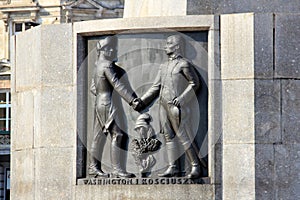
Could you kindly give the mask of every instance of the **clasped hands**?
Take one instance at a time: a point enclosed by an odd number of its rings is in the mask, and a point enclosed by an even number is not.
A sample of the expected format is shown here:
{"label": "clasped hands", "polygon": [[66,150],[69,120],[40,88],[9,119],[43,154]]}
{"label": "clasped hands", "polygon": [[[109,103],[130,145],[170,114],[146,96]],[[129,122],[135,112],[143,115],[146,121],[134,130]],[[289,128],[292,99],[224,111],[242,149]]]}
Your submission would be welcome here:
{"label": "clasped hands", "polygon": [[144,108],[145,110],[145,105],[143,101],[139,98],[135,98],[131,103],[131,107],[135,110],[139,112],[143,110]]}
{"label": "clasped hands", "polygon": [[[145,105],[143,101],[139,98],[135,98],[131,103],[131,107],[136,111],[140,112],[145,109],[146,106]],[[176,97],[171,101],[167,103],[169,103],[175,105],[176,107],[180,107],[180,99]]]}

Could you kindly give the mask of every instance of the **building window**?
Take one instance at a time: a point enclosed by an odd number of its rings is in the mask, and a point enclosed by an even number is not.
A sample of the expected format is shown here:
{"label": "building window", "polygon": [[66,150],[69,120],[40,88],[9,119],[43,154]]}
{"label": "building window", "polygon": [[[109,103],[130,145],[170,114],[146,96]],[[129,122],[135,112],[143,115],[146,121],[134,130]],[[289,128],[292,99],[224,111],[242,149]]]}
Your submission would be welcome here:
{"label": "building window", "polygon": [[0,132],[2,132],[2,133],[10,131],[11,121],[11,96],[9,91],[0,91]]}
{"label": "building window", "polygon": [[12,33],[12,35],[15,35],[26,30],[30,29],[35,26],[37,26],[40,24],[33,22],[29,21],[27,22],[13,22]]}
{"label": "building window", "polygon": [[15,35],[26,30],[31,28],[31,27],[27,25],[26,27],[26,23],[22,22],[15,22],[13,28],[13,35]]}

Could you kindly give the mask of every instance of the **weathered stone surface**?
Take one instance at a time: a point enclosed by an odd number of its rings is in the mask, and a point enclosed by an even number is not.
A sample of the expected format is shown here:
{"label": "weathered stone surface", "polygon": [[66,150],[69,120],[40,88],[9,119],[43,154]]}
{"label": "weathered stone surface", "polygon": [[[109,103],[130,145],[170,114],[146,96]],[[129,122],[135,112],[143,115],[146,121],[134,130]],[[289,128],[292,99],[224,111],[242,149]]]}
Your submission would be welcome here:
{"label": "weathered stone surface", "polygon": [[222,123],[223,125],[222,116],[222,102],[221,91],[222,87],[221,82],[220,80],[211,80],[213,81],[209,81],[209,99],[211,99],[211,105],[209,106],[208,115],[208,124],[209,122],[208,128],[209,128],[208,132],[208,136],[209,156],[210,160],[208,162],[209,166],[210,164],[210,169],[215,169],[210,171],[209,170],[209,175],[211,178],[212,183],[220,183],[222,182],[221,178],[222,178],[222,142]]}
{"label": "weathered stone surface", "polygon": [[221,18],[221,69],[222,79],[233,79],[254,78],[254,13],[248,13],[246,14],[238,14],[222,15]]}
{"label": "weathered stone surface", "polygon": [[214,10],[214,0],[187,0],[187,15],[207,14],[212,14]]}
{"label": "weathered stone surface", "polygon": [[275,199],[274,176],[275,176],[274,165],[275,167],[274,152],[274,148],[273,144],[256,144],[255,147],[255,195],[256,199]]}
{"label": "weathered stone surface", "polygon": [[34,179],[34,155],[33,150],[23,150],[21,151],[15,151],[12,153],[11,162],[11,176],[13,181],[11,181],[11,193],[11,199],[16,199],[33,200],[34,198],[34,186],[35,188]]}
{"label": "weathered stone surface", "polygon": [[255,55],[254,57],[255,77],[260,78],[272,78],[273,76],[273,14],[255,14],[254,19],[254,47]]}
{"label": "weathered stone surface", "polygon": [[76,183],[73,182],[74,178],[73,166],[75,162],[75,151],[71,148],[42,148],[40,149],[35,149],[36,158],[35,163],[35,199],[41,199],[45,200],[56,199],[62,199],[66,200],[70,199],[74,199],[74,193],[72,185]]}
{"label": "weathered stone surface", "polygon": [[282,12],[289,12],[287,13],[294,12],[299,12],[300,6],[299,2],[291,0],[286,0],[288,1],[282,0],[275,1],[263,0],[251,0],[253,1],[242,0],[238,1],[234,0],[215,0],[215,9],[214,13],[217,14],[233,13],[237,13],[252,12],[261,13]]}
{"label": "weathered stone surface", "polygon": [[[208,155],[213,159],[208,163],[212,162],[211,167],[210,169],[214,169],[209,171],[209,177],[211,177],[211,183],[220,184],[221,186],[222,182],[222,158],[223,144],[219,143],[217,143],[211,147],[214,148],[214,155]],[[213,153],[213,151],[210,152]]]}
{"label": "weathered stone surface", "polygon": [[208,72],[209,80],[213,80],[215,79],[220,80],[221,78],[221,67],[220,48],[220,39],[219,35],[220,33],[218,23],[219,25],[219,20],[215,19],[214,27],[211,27],[215,30],[210,30],[209,34],[208,43],[208,49],[210,50],[208,53]]}
{"label": "weathered stone surface", "polygon": [[223,115],[223,143],[254,143],[254,109],[254,80],[223,80],[223,92],[222,90],[223,97],[223,107],[222,111]]}
{"label": "weathered stone surface", "polygon": [[255,80],[255,141],[258,143],[276,143],[281,142],[281,117],[280,115],[281,97],[280,80]]}
{"label": "weathered stone surface", "polygon": [[73,87],[44,87],[39,93],[34,108],[36,115],[35,121],[34,123],[35,129],[34,143],[35,147],[67,147],[74,146],[76,138],[75,136],[76,130],[76,117],[75,113],[76,101],[75,103],[76,92]]}
{"label": "weathered stone surface", "polygon": [[[17,35],[17,48],[21,51],[17,51],[16,60],[16,73],[15,78],[17,91],[22,91],[35,88],[33,92],[18,94],[16,103],[21,104],[16,106],[17,112],[16,118],[21,120],[17,123],[16,136],[25,137],[24,140],[18,140],[18,148],[32,147],[33,135],[33,131],[41,132],[48,131],[52,134],[46,134],[47,139],[35,137],[38,146],[49,142],[53,145],[58,145],[61,143],[68,143],[68,147],[72,141],[68,140],[70,131],[74,131],[75,124],[66,128],[63,119],[71,119],[72,111],[68,112],[63,112],[65,108],[69,108],[75,98],[70,98],[76,96],[70,88],[60,93],[52,91],[51,95],[45,97],[40,93],[40,89],[46,85],[54,85],[58,86],[65,85],[71,86],[74,80],[72,64],[72,31],[70,23],[60,26],[52,25],[35,28],[23,34]],[[52,115],[54,116],[52,123],[48,123],[47,119],[53,112],[59,112]],[[41,126],[45,124],[38,122],[45,120],[48,128]],[[53,109],[46,114],[43,110],[48,110]],[[61,127],[54,128],[57,124],[61,124]],[[59,104],[62,101],[66,101],[60,107]],[[67,138],[62,139],[63,135]],[[56,44],[64,44],[62,46]],[[66,114],[71,116],[64,116]]]}
{"label": "weathered stone surface", "polygon": [[250,12],[261,13],[272,13],[276,12],[283,13],[298,13],[300,9],[300,4],[298,1],[290,0],[279,0],[275,1],[265,0],[250,0],[252,1],[242,0],[237,1],[235,0],[211,0],[209,5],[206,0],[201,0],[197,1],[193,0],[187,0],[188,4],[187,11],[188,14],[199,15],[204,14],[208,14],[208,10],[212,14],[217,14],[240,13]]}
{"label": "weathered stone surface", "polygon": [[223,121],[222,114],[222,86],[222,82],[219,80],[212,80],[214,81],[209,81],[208,85],[209,87],[209,99],[211,99],[211,104],[209,107],[208,111],[209,123],[209,132],[212,134],[209,134],[209,140],[211,143],[211,145],[222,142],[222,125]]}
{"label": "weathered stone surface", "polygon": [[124,14],[124,18],[134,17],[138,17],[159,16],[177,16],[186,15],[187,4],[187,0],[166,0],[158,2],[154,0],[141,1],[139,0],[129,0],[131,1],[126,0],[125,3]]}
{"label": "weathered stone surface", "polygon": [[[72,66],[72,58],[73,60],[72,53],[72,45],[73,41],[72,38],[72,24],[62,24],[60,25],[52,25],[42,26],[41,31],[42,46],[41,51],[41,57],[34,57],[38,60],[41,59],[41,66],[39,66],[42,70],[42,84],[47,86],[52,85],[69,85],[74,84],[74,77],[73,73],[75,72]],[[53,42],[55,39],[55,43]]]}
{"label": "weathered stone surface", "polygon": [[235,199],[244,200],[255,199],[255,153],[254,144],[224,144],[223,147],[223,199],[228,200]]}
{"label": "weathered stone surface", "polygon": [[275,17],[275,77],[292,78],[300,78],[300,49],[299,45],[300,41],[299,35],[300,35],[300,14],[276,14]]}
{"label": "weathered stone surface", "polygon": [[12,151],[23,149],[29,149],[33,147],[34,129],[34,105],[35,99],[34,95],[35,91],[23,91],[25,92],[15,93],[12,96],[12,119],[13,134],[11,134],[11,147]]}
{"label": "weathered stone surface", "polygon": [[[87,199],[91,200],[108,199],[114,200],[117,199],[123,199],[146,200],[151,200],[160,199],[169,200],[178,199],[203,200],[214,199],[214,186],[212,185],[206,184],[204,185],[143,185],[136,186],[128,185],[123,185],[103,186],[99,187],[87,186],[76,186],[75,190],[76,194],[76,200]],[[100,195],[94,195],[98,193]]]}
{"label": "weathered stone surface", "polygon": [[[5,55],[7,55],[7,50],[8,52],[7,48],[6,41],[2,40],[1,42],[0,40],[0,46],[3,48],[0,48],[0,56],[1,58],[5,58]],[[0,36],[1,38],[5,38],[5,25],[4,20],[1,20],[0,23]]]}
{"label": "weathered stone surface", "polygon": [[132,30],[149,29],[154,29],[161,28],[163,32],[170,28],[176,28],[180,29],[185,28],[183,29],[188,31],[189,27],[194,27],[191,29],[195,30],[195,27],[199,27],[199,29],[206,30],[213,25],[215,16],[211,15],[202,15],[198,16],[166,16],[156,17],[134,18],[113,19],[101,20],[96,20],[80,22],[73,23],[73,32],[85,35],[90,35],[101,34],[101,32],[109,30],[113,31],[116,30],[121,30],[127,31],[128,29]]}
{"label": "weathered stone surface", "polygon": [[296,144],[275,145],[275,179],[276,195],[275,199],[281,199],[290,200],[299,199],[300,195],[300,178],[299,174],[300,168],[300,143]]}
{"label": "weathered stone surface", "polygon": [[282,80],[282,137],[283,143],[300,143],[300,111],[299,113],[300,107],[300,80]]}
{"label": "weathered stone surface", "polygon": [[14,80],[15,79],[16,83],[15,87],[16,91],[28,90],[29,89],[41,86],[41,58],[40,60],[41,52],[41,31],[40,27],[36,27],[16,36],[16,49],[19,49],[16,52],[16,58],[15,63],[16,67]]}

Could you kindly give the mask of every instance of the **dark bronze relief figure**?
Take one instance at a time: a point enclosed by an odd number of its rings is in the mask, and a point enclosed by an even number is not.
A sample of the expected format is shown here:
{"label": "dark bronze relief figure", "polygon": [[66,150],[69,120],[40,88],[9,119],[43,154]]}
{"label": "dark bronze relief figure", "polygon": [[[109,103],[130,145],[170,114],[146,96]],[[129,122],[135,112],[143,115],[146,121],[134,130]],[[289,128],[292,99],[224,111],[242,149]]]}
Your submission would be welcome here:
{"label": "dark bronze relief figure", "polygon": [[[181,52],[184,42],[180,35],[174,35],[167,38],[167,42],[165,46],[165,51],[168,57],[168,61],[160,67],[160,69],[155,81],[151,88],[141,97],[142,104],[149,105],[157,98],[159,102],[160,128],[161,128],[160,132],[164,135],[166,143],[166,152],[169,165],[165,172],[157,176],[166,177],[171,177],[178,176],[179,172],[176,162],[178,158],[177,149],[177,144],[179,144],[183,147],[187,157],[191,165],[191,172],[185,177],[190,178],[200,178],[201,172],[200,161],[190,139],[189,136],[192,135],[191,131],[191,121],[189,118],[189,113],[193,111],[190,109],[189,104],[192,98],[196,98],[195,92],[200,88],[200,83],[199,78],[193,66],[187,60],[182,57]],[[202,162],[204,166],[206,163]]]}
{"label": "dark bronze relief figure", "polygon": [[[113,169],[112,176],[117,177],[133,177],[133,174],[126,172],[122,164],[122,159],[124,158],[121,153],[125,140],[124,142],[126,132],[122,126],[125,123],[124,118],[124,112],[121,101],[122,97],[130,106],[137,97],[125,77],[125,71],[116,64],[113,60],[115,59],[117,51],[117,39],[114,37],[108,37],[97,42],[97,56],[96,66],[93,78],[92,77],[91,91],[96,97],[95,107],[94,132],[94,139],[93,137],[90,153],[90,163],[88,171],[89,175],[97,177],[109,177],[109,174],[103,172],[101,168],[101,152],[104,145],[103,142],[106,138],[107,133],[111,135],[111,165]],[[139,104],[135,103],[135,107]]]}

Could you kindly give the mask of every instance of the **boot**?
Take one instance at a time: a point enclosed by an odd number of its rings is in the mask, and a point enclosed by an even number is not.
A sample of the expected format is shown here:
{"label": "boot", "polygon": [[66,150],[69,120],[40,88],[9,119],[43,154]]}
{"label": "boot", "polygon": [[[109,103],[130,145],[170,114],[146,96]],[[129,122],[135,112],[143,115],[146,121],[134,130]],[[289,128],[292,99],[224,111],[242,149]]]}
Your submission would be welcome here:
{"label": "boot", "polygon": [[105,173],[102,171],[100,166],[101,166],[99,161],[92,156],[91,157],[91,163],[88,170],[89,175],[94,177],[95,178],[101,177],[104,178],[108,178],[109,176],[109,174]]}
{"label": "boot", "polygon": [[104,146],[105,138],[103,135],[99,134],[97,134],[93,141],[91,148],[90,155],[90,164],[88,170],[88,174],[93,177],[96,178],[98,177],[107,178],[109,177],[109,174],[105,173],[101,170],[101,162],[100,162],[102,155],[102,151],[103,151],[102,147]]}
{"label": "boot", "polygon": [[112,173],[112,178],[130,178],[134,177],[134,174],[126,172],[125,170],[121,169],[114,169],[114,171]]}
{"label": "boot", "polygon": [[178,170],[177,166],[176,165],[172,165],[170,163],[167,169],[164,173],[160,174],[157,175],[160,177],[174,177],[178,176],[179,171]]}
{"label": "boot", "polygon": [[[129,173],[122,169],[121,160],[121,148],[120,150],[121,144],[121,138],[114,138],[112,139],[111,152],[111,161],[113,169],[112,176],[112,177],[117,178],[129,178],[134,177],[134,174]],[[121,137],[120,135],[119,137]]]}
{"label": "boot", "polygon": [[191,171],[186,177],[190,179],[195,179],[200,177],[201,173],[200,165],[192,165],[192,167]]}
{"label": "boot", "polygon": [[160,174],[158,174],[158,176],[163,177],[174,177],[178,176],[179,171],[176,164],[175,164],[177,159],[177,155],[176,146],[174,142],[167,142],[166,145],[167,154],[169,163],[169,165],[167,169],[164,173]]}
{"label": "boot", "polygon": [[193,148],[191,147],[189,147],[186,151],[187,158],[188,158],[190,162],[192,167],[191,170],[191,172],[185,177],[192,179],[199,178],[201,174],[201,169],[199,163],[198,158]]}

